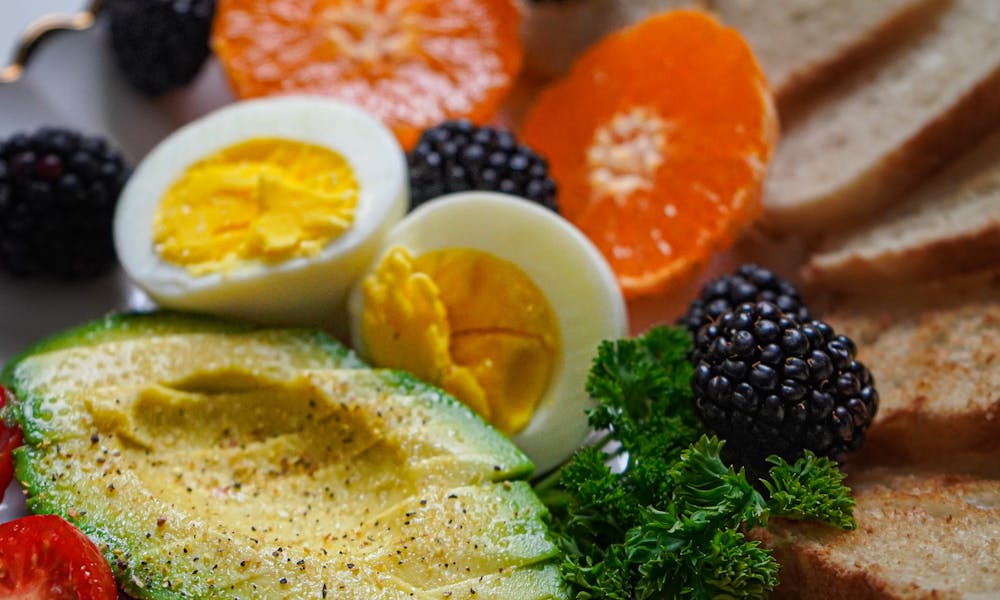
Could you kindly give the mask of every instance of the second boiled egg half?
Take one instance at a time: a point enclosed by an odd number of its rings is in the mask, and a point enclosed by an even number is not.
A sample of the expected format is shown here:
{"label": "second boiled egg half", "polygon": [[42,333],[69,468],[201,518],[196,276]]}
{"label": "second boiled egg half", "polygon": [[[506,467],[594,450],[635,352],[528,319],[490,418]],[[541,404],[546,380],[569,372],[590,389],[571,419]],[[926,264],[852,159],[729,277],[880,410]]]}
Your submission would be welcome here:
{"label": "second boiled egg half", "polygon": [[351,337],[355,349],[373,365],[406,370],[452,394],[514,440],[543,473],[563,460],[588,436],[585,381],[600,341],[626,336],[628,324],[624,302],[616,278],[601,254],[585,236],[555,213],[519,198],[488,192],[463,192],[428,202],[402,219],[387,235],[381,253],[354,287],[349,302]]}
{"label": "second boiled egg half", "polygon": [[139,165],[119,199],[114,226],[115,245],[122,265],[131,278],[162,306],[217,314],[259,322],[323,327],[346,334],[346,292],[380,248],[385,233],[404,215],[407,199],[405,156],[392,133],[377,120],[355,107],[326,98],[284,97],[232,104],[193,122],[167,138]]}

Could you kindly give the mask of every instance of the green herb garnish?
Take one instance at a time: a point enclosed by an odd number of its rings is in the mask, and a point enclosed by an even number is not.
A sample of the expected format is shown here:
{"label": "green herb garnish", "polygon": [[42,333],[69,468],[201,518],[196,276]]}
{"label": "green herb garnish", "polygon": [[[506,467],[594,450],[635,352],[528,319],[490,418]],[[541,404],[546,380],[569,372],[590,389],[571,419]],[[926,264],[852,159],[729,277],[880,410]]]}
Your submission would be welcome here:
{"label": "green herb garnish", "polygon": [[758,482],[727,465],[720,456],[724,442],[706,434],[694,411],[690,381],[694,370],[687,357],[692,342],[685,329],[660,326],[637,338],[602,342],[585,387],[599,405],[588,413],[591,426],[608,433],[597,444],[579,450],[567,464],[538,483],[535,489],[552,513],[554,531],[565,554],[560,570],[577,599],[635,600],[677,598],[764,598],[777,584],[778,565],[768,550],[744,535],[751,527],[766,526],[768,516],[816,520],[844,529],[854,529],[853,499],[835,462],[809,453],[793,464],[772,455],[770,474]]}

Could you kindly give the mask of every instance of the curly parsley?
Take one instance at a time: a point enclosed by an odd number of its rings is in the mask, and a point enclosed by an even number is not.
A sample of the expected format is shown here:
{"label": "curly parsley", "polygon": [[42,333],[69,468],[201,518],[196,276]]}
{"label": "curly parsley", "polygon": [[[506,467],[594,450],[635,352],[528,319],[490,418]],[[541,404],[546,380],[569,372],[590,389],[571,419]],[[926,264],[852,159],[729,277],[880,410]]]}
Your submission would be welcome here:
{"label": "curly parsley", "polygon": [[736,471],[720,458],[724,442],[706,434],[694,411],[690,381],[694,370],[687,357],[692,342],[685,329],[660,326],[637,338],[602,342],[585,387],[599,405],[588,413],[591,426],[608,434],[596,445],[580,449],[566,465],[537,484],[536,491],[552,512],[553,528],[565,555],[560,571],[577,599],[638,600],[676,598],[764,598],[777,584],[778,565],[769,550],[744,536],[748,528],[766,525],[769,516],[816,520],[845,529],[853,528],[853,499],[835,462],[808,453],[792,465],[777,457],[768,458],[772,470],[756,487],[743,470]]}

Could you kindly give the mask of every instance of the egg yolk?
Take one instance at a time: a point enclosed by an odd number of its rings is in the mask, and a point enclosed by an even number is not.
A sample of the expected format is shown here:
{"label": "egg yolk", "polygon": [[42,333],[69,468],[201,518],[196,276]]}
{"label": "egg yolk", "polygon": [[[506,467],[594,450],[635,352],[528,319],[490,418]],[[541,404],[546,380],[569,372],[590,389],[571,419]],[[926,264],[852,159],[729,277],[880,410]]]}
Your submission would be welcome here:
{"label": "egg yolk", "polygon": [[277,138],[258,138],[230,146],[207,157],[187,168],[165,193],[158,207],[154,222],[153,241],[158,252],[165,261],[184,267],[194,275],[226,271],[251,262],[275,262],[316,255],[353,225],[360,187],[349,163],[337,152],[317,145]]}
{"label": "egg yolk", "polygon": [[456,396],[506,435],[514,435],[527,425],[549,385],[562,346],[556,314],[534,282],[517,266],[483,251],[462,248],[431,251],[414,258],[405,248],[392,246],[376,268],[363,282],[364,308],[360,332],[370,359],[380,366],[406,370]]}

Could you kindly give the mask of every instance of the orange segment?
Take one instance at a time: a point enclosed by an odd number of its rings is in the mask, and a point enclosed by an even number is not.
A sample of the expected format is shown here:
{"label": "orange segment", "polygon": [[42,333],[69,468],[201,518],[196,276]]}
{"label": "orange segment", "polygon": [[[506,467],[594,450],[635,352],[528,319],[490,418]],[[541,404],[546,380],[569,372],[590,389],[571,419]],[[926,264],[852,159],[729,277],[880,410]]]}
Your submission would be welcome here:
{"label": "orange segment", "polygon": [[778,128],[773,102],[763,74],[746,43],[735,30],[724,27],[707,14],[696,11],[679,11],[658,15],[609,36],[583,54],[564,79],[545,89],[523,123],[523,140],[546,157],[559,188],[558,202],[565,216],[591,238],[609,260],[627,297],[656,294],[691,279],[714,251],[730,246],[736,233],[759,215],[762,182],[777,138]]}
{"label": "orange segment", "polygon": [[422,130],[449,118],[466,118],[482,125],[495,116],[521,65],[522,51],[519,34],[520,10],[514,0],[219,0],[211,42],[238,97],[245,98],[287,93],[326,94],[355,104],[380,117],[393,130],[406,149],[413,146]]}

